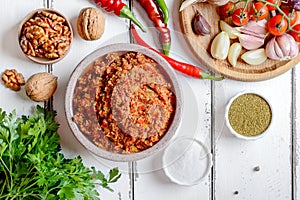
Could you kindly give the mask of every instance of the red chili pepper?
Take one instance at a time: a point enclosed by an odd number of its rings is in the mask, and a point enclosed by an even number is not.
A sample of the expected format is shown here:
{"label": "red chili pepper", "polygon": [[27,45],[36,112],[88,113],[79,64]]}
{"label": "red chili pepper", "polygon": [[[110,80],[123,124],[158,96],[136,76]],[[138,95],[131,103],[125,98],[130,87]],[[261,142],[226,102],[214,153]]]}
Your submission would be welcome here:
{"label": "red chili pepper", "polygon": [[162,12],[159,7],[155,1],[156,0],[138,0],[138,1],[146,11],[148,15],[148,16],[154,24],[157,29],[159,30],[160,34],[160,43],[161,41],[163,51],[165,55],[169,55],[169,53],[171,45],[171,40],[170,31],[167,27],[167,24],[164,23],[164,16]]}
{"label": "red chili pepper", "polygon": [[211,75],[207,72],[206,72],[199,68],[190,64],[181,62],[173,59],[163,54],[150,46],[144,41],[142,39],[138,34],[134,26],[132,24],[131,26],[131,32],[133,37],[137,43],[145,47],[150,49],[155,52],[159,54],[176,70],[183,73],[183,74],[197,78],[204,79],[209,79],[217,81],[223,80],[225,78],[223,77],[216,77],[212,75]]}
{"label": "red chili pepper", "polygon": [[118,16],[129,19],[139,27],[145,32],[145,30],[142,24],[136,19],[127,5],[120,0],[94,0],[95,4],[103,9],[108,12],[112,12],[112,11]]}

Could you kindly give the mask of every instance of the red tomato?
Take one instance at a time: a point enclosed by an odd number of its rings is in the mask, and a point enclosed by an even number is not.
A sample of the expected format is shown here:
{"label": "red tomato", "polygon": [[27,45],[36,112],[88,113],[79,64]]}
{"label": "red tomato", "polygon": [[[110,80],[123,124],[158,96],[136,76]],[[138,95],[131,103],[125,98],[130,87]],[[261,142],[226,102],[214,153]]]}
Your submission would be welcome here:
{"label": "red tomato", "polygon": [[235,10],[232,15],[232,21],[235,25],[240,26],[245,25],[249,20],[249,16],[248,11],[243,8],[239,8]]}
{"label": "red tomato", "polygon": [[[281,4],[281,0],[267,0],[268,2],[274,4],[278,4],[279,7]],[[269,11],[276,10],[276,8],[274,6],[268,5],[267,6]]]}
{"label": "red tomato", "polygon": [[250,9],[249,14],[250,15],[252,20],[260,20],[264,19],[268,16],[268,12],[269,12],[268,8],[265,3],[259,2],[255,2],[257,3],[254,3]]}
{"label": "red tomato", "polygon": [[296,23],[298,16],[297,11],[293,10],[295,9],[291,9],[288,7],[286,7],[282,9],[285,14],[289,17],[290,21],[290,26],[294,25]]}
{"label": "red tomato", "polygon": [[288,24],[287,20],[281,15],[277,15],[273,17],[269,20],[268,25],[268,29],[270,33],[276,36],[282,35],[287,30]]}
{"label": "red tomato", "polygon": [[228,3],[224,5],[219,7],[219,16],[223,19],[227,18],[227,17],[231,16],[234,11],[235,5],[234,3],[229,1]]}
{"label": "red tomato", "polygon": [[289,32],[290,36],[291,34],[295,40],[295,41],[300,42],[300,24],[298,24],[294,26],[293,29]]}

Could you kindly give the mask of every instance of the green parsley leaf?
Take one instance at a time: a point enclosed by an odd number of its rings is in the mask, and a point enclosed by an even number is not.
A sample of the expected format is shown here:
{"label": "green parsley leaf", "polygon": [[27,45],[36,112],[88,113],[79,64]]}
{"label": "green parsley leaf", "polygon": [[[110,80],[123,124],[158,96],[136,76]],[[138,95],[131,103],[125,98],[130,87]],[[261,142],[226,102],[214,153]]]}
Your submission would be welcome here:
{"label": "green parsley leaf", "polygon": [[121,175],[116,167],[111,170],[107,179],[101,171],[97,171],[94,167],[88,168],[84,166],[81,158],[66,159],[60,152],[59,134],[57,133],[59,126],[55,120],[56,112],[44,110],[41,106],[37,106],[31,116],[27,116],[17,117],[15,111],[7,115],[0,107],[0,200],[6,200],[11,199],[22,200],[43,199],[47,200],[66,199],[99,199],[99,194],[94,185],[99,185],[111,191],[109,184],[116,182]]}

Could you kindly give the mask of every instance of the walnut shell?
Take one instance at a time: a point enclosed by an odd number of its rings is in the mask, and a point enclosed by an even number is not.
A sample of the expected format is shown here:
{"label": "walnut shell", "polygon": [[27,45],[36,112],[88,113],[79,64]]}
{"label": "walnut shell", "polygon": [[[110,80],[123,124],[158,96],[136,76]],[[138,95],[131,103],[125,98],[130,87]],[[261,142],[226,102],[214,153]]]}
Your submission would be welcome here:
{"label": "walnut shell", "polygon": [[105,23],[105,19],[103,14],[99,9],[88,7],[90,8],[85,8],[80,11],[77,22],[77,27],[78,33],[83,39],[88,40],[96,40],[100,38],[103,35],[104,31]]}
{"label": "walnut shell", "polygon": [[25,90],[28,97],[34,101],[39,102],[49,100],[56,90],[57,86],[57,77],[51,74],[46,72],[41,72],[43,73],[38,73],[31,76],[27,81],[25,86]]}

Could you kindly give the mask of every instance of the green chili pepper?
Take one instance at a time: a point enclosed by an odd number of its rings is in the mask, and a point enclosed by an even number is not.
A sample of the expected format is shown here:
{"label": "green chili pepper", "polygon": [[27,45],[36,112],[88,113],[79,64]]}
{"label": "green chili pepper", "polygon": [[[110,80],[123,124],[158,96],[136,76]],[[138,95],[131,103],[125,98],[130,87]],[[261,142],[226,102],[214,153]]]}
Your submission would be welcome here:
{"label": "green chili pepper", "polygon": [[157,29],[159,32],[160,33],[159,38],[161,44],[165,55],[169,55],[170,50],[171,46],[171,38],[170,31],[165,23],[163,22],[164,20],[163,14],[159,6],[156,2],[156,0],[137,0],[147,12],[148,16],[154,24]]}
{"label": "green chili pepper", "polygon": [[163,13],[164,17],[164,23],[167,24],[169,17],[169,11],[167,6],[164,0],[156,0],[156,1],[160,8]]}
{"label": "green chili pepper", "polygon": [[136,19],[127,5],[125,5],[125,7],[124,5],[120,11],[120,15],[118,16],[129,19],[139,27],[140,27],[140,29],[144,32],[146,32],[142,24]]}
{"label": "green chili pepper", "polygon": [[145,32],[145,30],[141,23],[138,21],[132,13],[130,9],[126,4],[121,1],[123,0],[94,0],[95,4],[99,7],[103,8],[105,11],[109,12],[113,12],[118,16],[129,19],[138,26]]}

